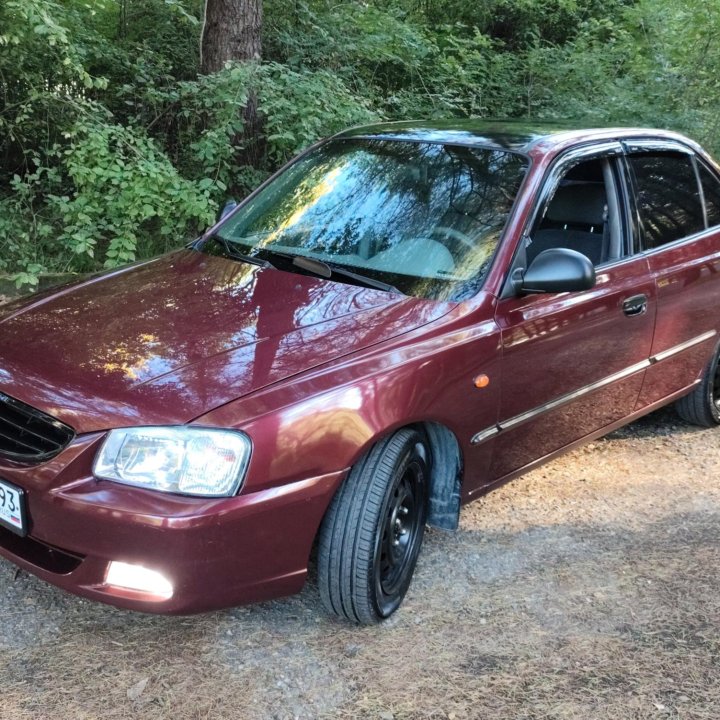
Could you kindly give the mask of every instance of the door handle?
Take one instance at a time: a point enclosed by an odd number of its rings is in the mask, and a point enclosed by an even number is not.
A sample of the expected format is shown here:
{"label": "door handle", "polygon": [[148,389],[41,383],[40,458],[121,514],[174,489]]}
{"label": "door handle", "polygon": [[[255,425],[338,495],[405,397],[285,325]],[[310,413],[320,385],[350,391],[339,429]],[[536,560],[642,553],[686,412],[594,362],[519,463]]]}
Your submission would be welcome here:
{"label": "door handle", "polygon": [[640,294],[628,298],[624,300],[622,306],[624,314],[629,317],[642,315],[647,311],[648,297],[644,294]]}

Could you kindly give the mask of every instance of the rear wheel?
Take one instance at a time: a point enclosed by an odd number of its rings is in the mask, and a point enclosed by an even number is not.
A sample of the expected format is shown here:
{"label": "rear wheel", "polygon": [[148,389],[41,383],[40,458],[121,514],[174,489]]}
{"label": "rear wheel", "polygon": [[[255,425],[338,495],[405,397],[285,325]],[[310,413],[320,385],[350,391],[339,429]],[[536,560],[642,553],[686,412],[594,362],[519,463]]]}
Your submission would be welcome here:
{"label": "rear wheel", "polygon": [[356,465],[334,497],[321,526],[318,553],[319,584],[323,603],[332,612],[361,624],[372,624],[390,616],[400,605],[410,584],[422,543],[427,512],[429,473],[429,454],[424,436],[413,429],[404,429],[374,446]]}
{"label": "rear wheel", "polygon": [[690,394],[677,401],[676,408],[680,416],[688,422],[705,427],[713,427],[720,424],[720,349],[707,368],[701,381]]}

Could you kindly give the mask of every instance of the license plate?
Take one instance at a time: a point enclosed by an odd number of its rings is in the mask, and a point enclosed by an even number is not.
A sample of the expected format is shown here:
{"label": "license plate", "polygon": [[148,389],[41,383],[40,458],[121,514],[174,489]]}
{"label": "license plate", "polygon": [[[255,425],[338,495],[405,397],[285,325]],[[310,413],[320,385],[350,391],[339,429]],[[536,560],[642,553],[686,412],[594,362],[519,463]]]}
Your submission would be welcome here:
{"label": "license plate", "polygon": [[23,490],[5,481],[0,480],[0,524],[6,527],[15,533],[22,536],[26,536],[25,499],[25,494]]}

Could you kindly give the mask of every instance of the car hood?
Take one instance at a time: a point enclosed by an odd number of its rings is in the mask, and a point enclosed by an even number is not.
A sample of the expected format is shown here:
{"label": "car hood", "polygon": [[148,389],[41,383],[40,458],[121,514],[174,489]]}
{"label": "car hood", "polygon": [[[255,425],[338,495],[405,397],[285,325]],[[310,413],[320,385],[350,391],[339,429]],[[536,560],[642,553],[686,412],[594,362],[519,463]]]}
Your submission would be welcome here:
{"label": "car hood", "polygon": [[186,423],[234,399],[321,364],[375,344],[441,317],[454,306],[242,263],[187,249],[27,300],[0,307],[0,391],[59,418],[80,433],[130,425]]}

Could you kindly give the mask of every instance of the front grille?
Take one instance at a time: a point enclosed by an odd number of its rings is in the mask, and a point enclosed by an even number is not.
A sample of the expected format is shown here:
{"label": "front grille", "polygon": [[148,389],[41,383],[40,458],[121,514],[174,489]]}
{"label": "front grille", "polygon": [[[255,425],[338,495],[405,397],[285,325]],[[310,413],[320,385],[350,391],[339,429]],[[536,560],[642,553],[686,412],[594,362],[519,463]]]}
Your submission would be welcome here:
{"label": "front grille", "polygon": [[73,429],[50,416],[0,392],[0,456],[23,462],[39,462],[47,460],[60,453],[74,437]]}

